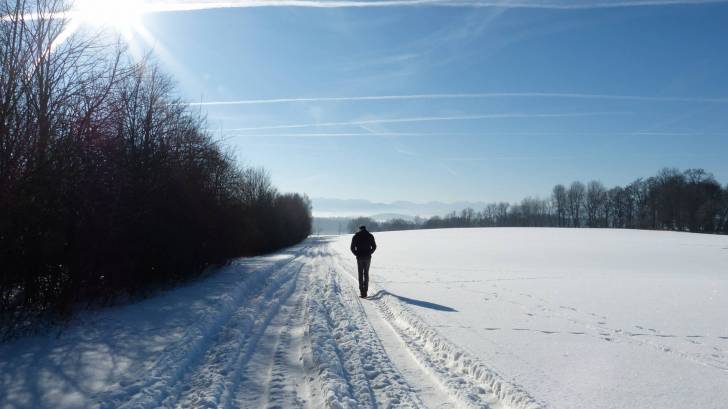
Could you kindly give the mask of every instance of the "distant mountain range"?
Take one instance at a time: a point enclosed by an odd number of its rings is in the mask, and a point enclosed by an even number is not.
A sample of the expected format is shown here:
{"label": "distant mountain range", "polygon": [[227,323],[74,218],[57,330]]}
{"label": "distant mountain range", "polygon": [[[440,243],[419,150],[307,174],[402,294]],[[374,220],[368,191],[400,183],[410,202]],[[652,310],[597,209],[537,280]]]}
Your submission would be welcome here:
{"label": "distant mountain range", "polygon": [[483,202],[453,202],[449,203],[434,201],[423,203],[404,201],[398,201],[390,203],[381,203],[360,199],[312,198],[313,214],[317,217],[352,217],[363,216],[370,217],[380,220],[386,220],[394,218],[404,218],[409,219],[416,216],[427,218],[437,215],[441,216],[454,211],[458,211],[470,207],[476,210],[482,209],[487,204]]}

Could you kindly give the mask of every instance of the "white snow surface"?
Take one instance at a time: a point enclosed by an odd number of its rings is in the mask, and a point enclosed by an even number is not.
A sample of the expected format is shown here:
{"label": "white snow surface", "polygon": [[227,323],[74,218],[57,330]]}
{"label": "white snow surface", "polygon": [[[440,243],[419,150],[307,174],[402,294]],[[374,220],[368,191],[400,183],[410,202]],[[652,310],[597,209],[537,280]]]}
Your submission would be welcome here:
{"label": "white snow surface", "polygon": [[351,236],[309,238],[305,243],[270,256],[236,260],[213,275],[137,303],[81,314],[63,330],[0,344],[0,408],[396,408],[727,408],[728,403],[728,237],[668,232],[573,229],[490,228],[375,233],[379,247],[372,261],[369,299],[358,299],[354,261],[348,249]]}

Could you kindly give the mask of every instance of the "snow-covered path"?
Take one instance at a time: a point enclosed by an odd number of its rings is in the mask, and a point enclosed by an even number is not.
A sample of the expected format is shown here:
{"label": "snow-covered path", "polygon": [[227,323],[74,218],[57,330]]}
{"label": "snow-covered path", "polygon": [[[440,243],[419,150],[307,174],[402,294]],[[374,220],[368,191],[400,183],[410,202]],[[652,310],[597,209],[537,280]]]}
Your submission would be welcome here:
{"label": "snow-covered path", "polygon": [[294,407],[367,408],[538,407],[525,393],[504,383],[487,371],[475,375],[453,364],[450,354],[463,354],[439,338],[394,298],[374,286],[370,300],[358,299],[352,261],[333,251],[333,239],[313,238],[303,244],[272,256],[238,260],[215,275],[142,302],[82,315],[60,334],[32,337],[0,346],[0,408],[84,408],[285,408]]}

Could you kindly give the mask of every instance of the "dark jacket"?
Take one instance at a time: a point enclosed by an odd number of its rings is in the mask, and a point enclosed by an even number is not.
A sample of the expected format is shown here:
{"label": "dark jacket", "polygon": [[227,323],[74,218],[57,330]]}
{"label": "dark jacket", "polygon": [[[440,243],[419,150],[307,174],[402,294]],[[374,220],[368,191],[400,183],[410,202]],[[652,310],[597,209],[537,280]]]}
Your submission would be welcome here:
{"label": "dark jacket", "polygon": [[374,237],[372,234],[365,230],[361,230],[353,236],[350,248],[352,252],[356,257],[358,259],[369,259],[375,251],[377,247]]}

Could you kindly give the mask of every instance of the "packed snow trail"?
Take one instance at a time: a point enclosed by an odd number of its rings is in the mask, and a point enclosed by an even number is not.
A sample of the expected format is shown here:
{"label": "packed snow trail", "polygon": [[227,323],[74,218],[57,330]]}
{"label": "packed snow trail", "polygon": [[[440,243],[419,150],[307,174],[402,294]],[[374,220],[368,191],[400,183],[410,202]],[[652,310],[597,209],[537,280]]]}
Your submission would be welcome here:
{"label": "packed snow trail", "polygon": [[[393,298],[382,293],[368,300],[360,300],[353,279],[353,265],[332,250],[332,239],[312,238],[299,246],[272,256],[238,260],[210,277],[141,302],[81,316],[57,337],[40,336],[0,346],[0,392],[0,408],[72,407],[121,408],[419,408],[532,408],[538,406],[523,392],[505,383],[426,327]],[[482,372],[469,374],[468,368]]]}
{"label": "packed snow trail", "polygon": [[[425,390],[435,391],[445,390],[451,402],[440,405],[453,404],[458,407],[487,408],[514,408],[535,409],[543,406],[519,387],[508,382],[464,350],[452,344],[422,321],[394,297],[374,283],[370,283],[370,296],[364,303],[377,306],[367,308],[370,322],[384,322],[399,340],[401,345],[409,352],[410,360],[400,359],[401,368],[408,368],[412,379]],[[349,261],[339,255],[332,259],[339,271],[343,271],[350,279],[352,287],[356,282],[354,275],[357,268]],[[381,330],[378,334],[386,339],[387,331]],[[441,400],[436,395],[432,397],[434,401]],[[384,329],[382,324],[373,326]]]}

